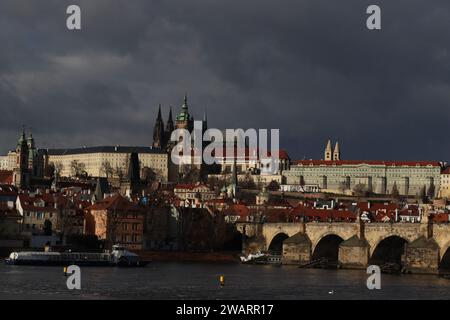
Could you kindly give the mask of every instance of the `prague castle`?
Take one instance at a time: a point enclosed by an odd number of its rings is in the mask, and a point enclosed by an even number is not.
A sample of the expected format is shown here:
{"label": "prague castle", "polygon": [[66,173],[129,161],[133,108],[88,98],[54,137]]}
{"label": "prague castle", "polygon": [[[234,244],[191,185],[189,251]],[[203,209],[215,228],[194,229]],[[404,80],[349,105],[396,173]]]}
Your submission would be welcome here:
{"label": "prague castle", "polygon": [[308,185],[317,187],[324,192],[345,193],[351,193],[357,186],[363,188],[367,191],[379,194],[390,194],[398,192],[401,195],[407,195],[411,196],[420,195],[425,187],[425,192],[437,195],[440,185],[442,163],[435,161],[378,161],[370,160],[366,161],[354,160],[341,160],[341,150],[337,142],[333,150],[331,140],[328,140],[324,153],[324,160],[302,160],[296,161],[291,164],[290,170],[283,172],[286,177],[287,184],[296,185]]}
{"label": "prague castle", "polygon": [[119,146],[106,146],[58,149],[37,149],[32,134],[27,139],[24,130],[19,138],[16,150],[9,152],[7,156],[0,157],[0,170],[6,170],[14,173],[14,185],[25,188],[33,177],[44,177],[46,171],[49,166],[53,166],[60,176],[71,177],[80,173],[93,177],[106,177],[126,175],[131,154],[138,154],[140,168],[150,168],[159,180],[163,182],[176,180],[177,170],[171,163],[169,151],[171,134],[175,128],[193,129],[193,118],[189,113],[186,95],[180,112],[176,119],[176,128],[172,119],[172,109],[170,109],[166,126],[162,120],[161,107],[160,105],[153,131],[153,144],[147,147]]}
{"label": "prague castle", "polygon": [[[110,146],[70,149],[51,149],[47,150],[48,158],[48,163],[53,163],[61,176],[72,176],[75,174],[74,169],[74,161],[82,165],[82,169],[87,175],[95,177],[108,177],[108,171],[115,172],[126,172],[130,154],[137,153],[141,168],[149,168],[154,172],[160,181],[165,182],[177,180],[178,170],[172,163],[170,157],[170,149],[171,145],[170,138],[173,131],[178,128],[187,129],[192,132],[194,118],[189,113],[187,98],[186,95],[179,114],[176,118],[176,125],[174,125],[172,114],[172,108],[170,107],[167,123],[164,124],[160,104],[153,130],[153,141],[151,147]],[[206,125],[206,119],[203,124]]]}
{"label": "prague castle", "polygon": [[[140,169],[151,169],[160,182],[177,181],[182,171],[193,165],[187,164],[176,166],[171,162],[170,153],[174,143],[169,140],[174,129],[185,129],[192,132],[194,125],[194,118],[189,112],[187,97],[185,96],[179,114],[173,119],[171,107],[165,124],[160,105],[153,129],[153,140],[150,146],[139,147],[127,146],[106,146],[65,149],[37,149],[32,134],[26,137],[25,130],[21,133],[15,150],[0,158],[0,169],[9,171],[16,186],[26,188],[32,180],[42,179],[52,168],[61,176],[75,176],[81,174],[93,177],[119,177],[125,175],[128,170],[131,155],[137,155]],[[329,138],[324,149],[324,158],[320,160],[307,160],[291,161],[285,151],[279,160],[283,162],[277,175],[279,183],[286,183],[286,187],[296,189],[301,186],[312,187],[304,189],[341,194],[351,194],[356,190],[383,195],[394,194],[412,196],[422,195],[450,197],[450,175],[441,162],[433,161],[343,160],[339,141],[334,144]],[[260,165],[256,163],[247,163],[238,167],[240,173],[257,171]],[[230,165],[222,158],[220,164],[222,168],[220,175],[230,171]],[[207,127],[206,114],[202,122],[204,131]]]}

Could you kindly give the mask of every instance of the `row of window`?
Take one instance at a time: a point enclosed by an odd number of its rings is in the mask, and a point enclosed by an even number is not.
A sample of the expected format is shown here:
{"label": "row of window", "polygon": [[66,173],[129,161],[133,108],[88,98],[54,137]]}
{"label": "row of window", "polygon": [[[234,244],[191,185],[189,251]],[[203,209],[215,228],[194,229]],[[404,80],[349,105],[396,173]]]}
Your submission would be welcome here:
{"label": "row of window", "polygon": [[54,214],[55,213],[49,212],[26,212],[25,216],[29,218],[35,218],[39,220],[41,220],[49,218],[53,218]]}
{"label": "row of window", "polygon": [[135,231],[139,230],[139,225],[141,224],[137,223],[122,223],[122,230],[125,231],[131,230]]}
{"label": "row of window", "polygon": [[123,235],[120,237],[120,241],[124,243],[140,243],[142,241],[140,236],[138,235],[132,234],[134,235]]}

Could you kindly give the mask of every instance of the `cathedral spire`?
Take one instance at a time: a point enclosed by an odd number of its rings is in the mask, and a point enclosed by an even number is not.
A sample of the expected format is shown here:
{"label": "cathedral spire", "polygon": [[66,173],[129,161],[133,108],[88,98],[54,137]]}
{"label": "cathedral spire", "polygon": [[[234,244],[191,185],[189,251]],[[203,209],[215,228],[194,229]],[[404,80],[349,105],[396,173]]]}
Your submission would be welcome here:
{"label": "cathedral spire", "polygon": [[153,132],[153,142],[152,146],[155,148],[162,148],[164,143],[164,125],[161,114],[161,105],[159,105],[158,114],[155,124]]}
{"label": "cathedral spire", "polygon": [[172,122],[173,121],[172,118],[172,106],[170,106],[169,109],[169,114],[168,121]]}
{"label": "cathedral spire", "polygon": [[24,142],[26,144],[27,139],[26,138],[25,127],[26,126],[22,125],[22,131],[20,137],[19,137],[17,146],[19,147],[23,146]]}
{"label": "cathedral spire", "polygon": [[332,148],[331,139],[328,139],[328,141],[325,149],[324,156],[324,160],[327,161],[331,161],[332,159]]}
{"label": "cathedral spire", "polygon": [[159,106],[157,120],[162,120],[161,111],[161,104],[159,104]]}
{"label": "cathedral spire", "polygon": [[171,141],[171,135],[174,130],[174,124],[172,114],[172,107],[170,107],[168,119],[166,125],[164,136],[164,147],[166,147],[170,145]]}
{"label": "cathedral spire", "polygon": [[340,155],[340,151],[339,142],[336,142],[335,147],[333,153],[333,160],[337,161],[341,160],[340,157],[341,159]]}

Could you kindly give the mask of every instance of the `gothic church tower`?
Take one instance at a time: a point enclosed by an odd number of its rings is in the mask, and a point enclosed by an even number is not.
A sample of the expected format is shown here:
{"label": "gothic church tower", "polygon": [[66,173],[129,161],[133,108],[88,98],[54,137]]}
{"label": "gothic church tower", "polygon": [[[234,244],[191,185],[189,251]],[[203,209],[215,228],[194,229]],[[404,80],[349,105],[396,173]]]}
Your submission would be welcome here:
{"label": "gothic church tower", "polygon": [[165,136],[164,125],[161,114],[161,105],[159,105],[158,115],[155,124],[153,134],[153,142],[152,147],[155,148],[163,148],[164,146],[165,140]]}
{"label": "gothic church tower", "polygon": [[324,154],[324,160],[327,161],[331,161],[332,159],[332,152],[333,154],[331,143],[331,139],[329,139],[326,146]]}
{"label": "gothic church tower", "polygon": [[338,161],[341,160],[340,153],[340,151],[339,142],[336,142],[333,153],[333,159],[334,161]]}
{"label": "gothic church tower", "polygon": [[28,142],[25,133],[24,128],[20,137],[17,144],[16,151],[16,160],[17,158],[16,165],[14,171],[14,185],[21,189],[28,188],[29,184],[29,154]]}

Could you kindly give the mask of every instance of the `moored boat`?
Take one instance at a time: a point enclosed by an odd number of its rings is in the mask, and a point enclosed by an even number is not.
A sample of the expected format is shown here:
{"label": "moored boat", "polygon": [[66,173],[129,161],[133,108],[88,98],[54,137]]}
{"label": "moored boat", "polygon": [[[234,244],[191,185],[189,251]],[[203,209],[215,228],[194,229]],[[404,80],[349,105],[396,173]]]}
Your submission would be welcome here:
{"label": "moored boat", "polygon": [[281,259],[281,255],[275,255],[267,253],[257,252],[259,253],[253,254],[249,254],[246,258],[245,256],[241,256],[241,262],[245,264],[273,264],[278,265],[282,263]]}
{"label": "moored boat", "polygon": [[11,265],[32,265],[55,266],[66,266],[70,265],[87,266],[108,266],[131,267],[145,267],[149,262],[141,259],[138,255],[127,250],[122,246],[118,245],[114,245],[111,252],[99,253],[75,252],[12,252],[9,257],[5,259],[5,263]]}

